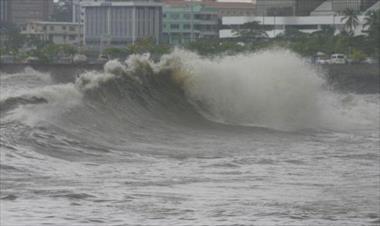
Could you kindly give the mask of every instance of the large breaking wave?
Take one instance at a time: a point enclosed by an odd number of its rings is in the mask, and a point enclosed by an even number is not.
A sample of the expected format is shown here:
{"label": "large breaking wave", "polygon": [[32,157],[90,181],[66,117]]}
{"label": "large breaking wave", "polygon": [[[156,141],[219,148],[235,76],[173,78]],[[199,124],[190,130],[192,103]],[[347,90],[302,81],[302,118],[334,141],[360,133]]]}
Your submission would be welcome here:
{"label": "large breaking wave", "polygon": [[[359,127],[378,127],[378,98],[358,96],[354,94],[338,94],[328,90],[324,84],[323,75],[297,55],[288,50],[269,50],[253,54],[207,58],[201,57],[194,53],[182,50],[177,50],[170,54],[162,57],[159,62],[153,62],[148,55],[132,55],[125,62],[111,61],[106,64],[103,72],[90,71],[82,74],[72,83],[64,84],[52,84],[51,81],[43,80],[44,87],[24,87],[16,92],[0,96],[0,109],[8,120],[20,120],[32,124],[60,119],[75,124],[89,122],[104,122],[103,127],[109,124],[110,129],[119,127],[128,128],[149,122],[165,124],[181,123],[187,125],[205,124],[213,122],[232,125],[269,128],[278,130],[289,131],[308,129],[339,129]],[[44,77],[35,72],[37,80]],[[12,79],[12,76],[3,76],[3,79]]]}

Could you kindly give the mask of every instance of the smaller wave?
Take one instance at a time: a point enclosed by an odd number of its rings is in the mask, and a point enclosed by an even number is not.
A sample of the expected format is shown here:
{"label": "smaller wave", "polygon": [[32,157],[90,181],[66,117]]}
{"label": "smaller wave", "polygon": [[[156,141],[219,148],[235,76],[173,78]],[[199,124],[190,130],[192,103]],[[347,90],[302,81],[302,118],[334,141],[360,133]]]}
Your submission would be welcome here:
{"label": "smaller wave", "polygon": [[21,71],[16,73],[11,74],[7,73],[2,74],[0,78],[2,80],[6,80],[17,79],[19,78],[23,80],[32,80],[30,79],[39,80],[47,83],[51,83],[52,82],[51,75],[48,73],[44,73],[36,70],[30,67],[26,67],[25,69]]}
{"label": "smaller wave", "polygon": [[13,109],[21,105],[34,104],[39,104],[48,103],[48,102],[45,98],[41,97],[33,96],[30,97],[26,96],[21,96],[19,97],[10,97],[4,100],[0,101],[0,112],[5,112]]}
{"label": "smaller wave", "polygon": [[36,122],[43,120],[48,120],[59,116],[69,109],[80,104],[82,100],[82,94],[73,83],[66,84],[50,85],[38,88],[27,89],[23,89],[11,96],[1,97],[0,102],[0,112],[11,112],[11,114],[4,115],[4,119],[15,121],[21,121],[29,125],[35,125]]}
{"label": "smaller wave", "polygon": [[378,118],[379,108],[378,95],[365,96],[353,94],[346,96],[325,88],[326,80],[319,70],[291,51],[280,49],[267,50],[252,54],[243,54],[232,56],[222,56],[215,58],[205,58],[191,52],[178,49],[163,57],[157,62],[153,62],[148,54],[130,56],[124,63],[114,60],[107,62],[102,72],[92,71],[83,73],[77,77],[74,83],[54,85],[49,84],[42,87],[22,90],[4,98],[3,92],[0,98],[1,110],[7,109],[18,110],[14,116],[44,120],[59,116],[62,112],[82,102],[99,112],[110,112],[121,118],[127,118],[129,122],[145,121],[145,117],[162,119],[164,114],[172,122],[173,118],[187,121],[190,115],[198,121],[200,115],[211,121],[232,125],[262,127],[285,131],[309,129],[336,129],[378,127]]}

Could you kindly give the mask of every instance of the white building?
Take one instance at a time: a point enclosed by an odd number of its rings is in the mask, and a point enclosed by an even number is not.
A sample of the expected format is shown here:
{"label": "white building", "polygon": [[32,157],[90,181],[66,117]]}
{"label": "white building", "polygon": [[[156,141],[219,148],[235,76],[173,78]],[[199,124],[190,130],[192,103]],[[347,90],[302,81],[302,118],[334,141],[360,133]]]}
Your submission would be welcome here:
{"label": "white building", "polygon": [[[343,31],[345,22],[346,21],[342,20],[343,16],[327,15],[325,16],[319,16],[279,17],[223,17],[222,22],[224,29],[220,30],[219,34],[220,38],[232,38],[236,37],[235,29],[239,29],[239,26],[246,23],[254,21],[258,21],[261,25],[265,25],[266,28],[269,28],[267,32],[269,37],[274,37],[282,33],[284,33],[286,28],[293,28],[297,29],[302,32],[311,33],[320,30],[324,25],[331,26],[335,28],[337,32]],[[363,34],[363,26],[365,22],[365,16],[358,16],[359,22],[359,26],[357,26],[355,31],[355,35],[359,35]]]}
{"label": "white building", "polygon": [[326,0],[320,5],[316,8],[309,14],[312,16],[324,16],[331,15],[329,16],[336,15],[343,15],[344,10],[348,8],[353,10],[362,15],[365,15],[368,11],[372,10],[376,10],[379,8],[380,0],[352,0],[354,1],[343,0],[337,1],[339,0]]}
{"label": "white building", "polygon": [[109,1],[92,3],[80,5],[84,8],[84,40],[86,45],[95,46],[101,48],[105,45],[122,46],[142,38],[153,38],[156,42],[160,41],[162,29],[162,4],[156,0],[137,0]]}
{"label": "white building", "polygon": [[81,44],[81,39],[82,41],[83,35],[81,25],[74,23],[64,22],[60,22],[34,21],[36,22],[31,22],[22,27],[21,33],[30,36],[36,37],[41,40],[50,41],[56,44],[66,44],[77,45]]}

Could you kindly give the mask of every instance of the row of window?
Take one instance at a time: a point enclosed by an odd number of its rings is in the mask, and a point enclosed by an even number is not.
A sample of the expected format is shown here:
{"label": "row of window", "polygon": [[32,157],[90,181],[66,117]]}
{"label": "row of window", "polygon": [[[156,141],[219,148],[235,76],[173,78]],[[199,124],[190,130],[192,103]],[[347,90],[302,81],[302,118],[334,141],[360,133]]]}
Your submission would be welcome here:
{"label": "row of window", "polygon": [[[42,25],[42,30],[45,31],[49,30],[50,31],[56,31],[54,30],[58,27],[55,25],[48,25],[50,26],[45,25],[43,27]],[[75,27],[73,26],[68,26],[68,30],[71,31],[75,31]],[[67,30],[67,26],[63,25],[59,27],[62,28],[60,29],[65,31]],[[33,30],[38,28],[39,26],[36,27],[32,25],[31,28]],[[26,27],[21,28],[25,31],[26,29]]]}
{"label": "row of window", "polygon": [[[69,26],[69,31],[75,31],[75,27],[73,26]],[[64,24],[63,26],[61,26],[62,31],[63,30],[67,30],[67,28]],[[55,26],[49,26],[50,31],[51,30],[54,30],[55,28]],[[43,29],[44,31],[47,30],[47,26],[44,26]]]}
{"label": "row of window", "polygon": [[[171,30],[175,30],[180,29],[180,25],[178,24],[170,24],[170,28]],[[183,24],[182,27],[184,29],[191,29],[191,25],[189,24]],[[167,24],[163,24],[164,29],[165,28],[169,28],[167,26]]]}
{"label": "row of window", "polygon": [[[180,19],[180,18],[188,20],[191,19],[191,14],[189,13],[179,14],[181,13],[164,13],[163,16],[163,18],[174,19]],[[215,20],[217,19],[217,15],[213,14],[212,15],[208,14],[194,14],[194,19],[199,20]]]}
{"label": "row of window", "polygon": [[[203,25],[195,24],[194,27],[195,30],[208,31],[212,31],[217,29],[217,26],[215,25]],[[179,30],[181,27],[181,25],[179,24],[163,24],[164,29],[166,28],[170,28],[170,30]],[[183,30],[187,30],[191,29],[191,24],[184,24],[183,23],[182,28]]]}

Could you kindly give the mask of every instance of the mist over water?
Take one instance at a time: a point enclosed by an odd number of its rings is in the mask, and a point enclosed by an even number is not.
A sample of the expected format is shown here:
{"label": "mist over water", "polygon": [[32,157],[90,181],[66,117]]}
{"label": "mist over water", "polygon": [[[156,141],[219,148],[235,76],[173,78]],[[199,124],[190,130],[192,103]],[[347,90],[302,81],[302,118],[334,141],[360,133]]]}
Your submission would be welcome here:
{"label": "mist over water", "polygon": [[377,225],[380,219],[379,190],[380,177],[379,154],[379,117],[380,111],[379,94],[363,95],[352,92],[342,93],[331,88],[319,70],[288,50],[276,49],[250,54],[205,58],[191,52],[178,49],[154,63],[147,54],[130,56],[125,62],[111,61],[105,65],[104,72],[90,71],[81,74],[71,83],[56,83],[48,73],[41,73],[27,67],[23,73],[0,74],[1,186],[1,225],[40,225],[44,223],[55,225],[328,225]]}

